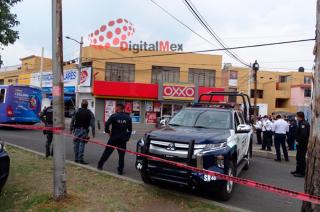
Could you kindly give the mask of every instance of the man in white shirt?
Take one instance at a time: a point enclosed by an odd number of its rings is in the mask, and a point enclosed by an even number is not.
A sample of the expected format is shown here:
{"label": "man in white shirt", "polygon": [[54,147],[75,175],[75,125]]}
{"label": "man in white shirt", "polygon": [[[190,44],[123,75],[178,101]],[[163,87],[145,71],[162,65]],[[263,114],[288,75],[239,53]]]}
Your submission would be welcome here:
{"label": "man in white shirt", "polygon": [[261,150],[264,150],[271,151],[272,137],[272,125],[273,125],[268,116],[264,116],[264,117],[262,121],[262,127],[263,137],[262,146]]}
{"label": "man in white shirt", "polygon": [[280,145],[282,148],[283,152],[285,160],[285,161],[289,161],[287,149],[285,144],[286,138],[286,134],[289,130],[289,126],[287,122],[283,119],[282,119],[281,115],[277,115],[276,120],[274,123],[273,127],[273,131],[275,134],[275,144],[277,159],[276,157],[275,161],[281,162],[281,156]]}
{"label": "man in white shirt", "polygon": [[255,125],[254,126],[256,130],[257,142],[257,144],[262,144],[262,139],[261,135],[262,131],[262,124],[261,117],[258,117],[258,119]]}

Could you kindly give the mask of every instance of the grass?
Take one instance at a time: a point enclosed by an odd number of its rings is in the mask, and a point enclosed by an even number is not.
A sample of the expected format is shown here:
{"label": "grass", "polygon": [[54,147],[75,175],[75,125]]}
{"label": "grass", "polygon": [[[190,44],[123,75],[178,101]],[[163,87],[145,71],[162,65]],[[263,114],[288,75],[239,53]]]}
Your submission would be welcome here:
{"label": "grass", "polygon": [[56,203],[52,198],[52,161],[39,156],[11,147],[7,147],[11,158],[11,169],[9,179],[0,197],[0,211],[44,211],[92,211],[96,212],[103,211],[197,211],[225,211],[224,209],[189,198],[182,197],[165,190],[154,187],[141,185],[115,178],[104,174],[91,171],[76,166],[70,165],[66,165],[68,194],[66,198]]}

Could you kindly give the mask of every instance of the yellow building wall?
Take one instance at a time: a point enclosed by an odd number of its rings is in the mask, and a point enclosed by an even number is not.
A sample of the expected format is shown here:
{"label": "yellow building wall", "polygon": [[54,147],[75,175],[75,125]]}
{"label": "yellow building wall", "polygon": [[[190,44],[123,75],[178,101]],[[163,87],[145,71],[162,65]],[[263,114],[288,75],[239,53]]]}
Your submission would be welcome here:
{"label": "yellow building wall", "polygon": [[[147,57],[156,54],[166,54],[169,52],[159,52],[143,51],[135,54],[130,51],[122,51],[118,48],[103,48],[85,47],[83,51],[83,56],[88,61],[92,60],[93,64],[94,76],[97,71],[95,80],[105,80],[105,63],[108,62],[122,63],[135,64],[135,82],[140,83],[151,83],[152,66],[159,66],[180,67],[180,82],[184,83],[188,83],[188,76],[189,68],[215,70],[216,78],[215,87],[222,87],[221,78],[221,74],[222,56],[218,55],[196,54],[171,55],[167,55],[155,57]],[[132,57],[136,57],[136,55],[141,58],[129,58]],[[141,56],[148,56],[146,57],[140,57]]]}

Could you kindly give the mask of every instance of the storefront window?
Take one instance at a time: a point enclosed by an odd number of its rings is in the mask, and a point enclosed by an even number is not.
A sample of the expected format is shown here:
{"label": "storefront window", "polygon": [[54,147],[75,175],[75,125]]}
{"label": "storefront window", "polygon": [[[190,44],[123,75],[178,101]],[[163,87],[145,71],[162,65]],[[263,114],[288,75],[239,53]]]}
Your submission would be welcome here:
{"label": "storefront window", "polygon": [[106,81],[126,82],[134,82],[135,70],[135,65],[133,64],[115,63],[108,63],[110,62],[106,63]]}

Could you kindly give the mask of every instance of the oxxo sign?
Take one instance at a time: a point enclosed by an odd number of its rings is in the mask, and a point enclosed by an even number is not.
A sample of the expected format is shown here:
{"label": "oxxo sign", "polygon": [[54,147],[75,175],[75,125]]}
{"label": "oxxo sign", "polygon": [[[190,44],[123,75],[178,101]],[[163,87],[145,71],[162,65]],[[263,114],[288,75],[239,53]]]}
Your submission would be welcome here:
{"label": "oxxo sign", "polygon": [[191,84],[179,84],[165,83],[163,84],[162,95],[163,99],[182,100],[194,100],[196,90],[195,85]]}

